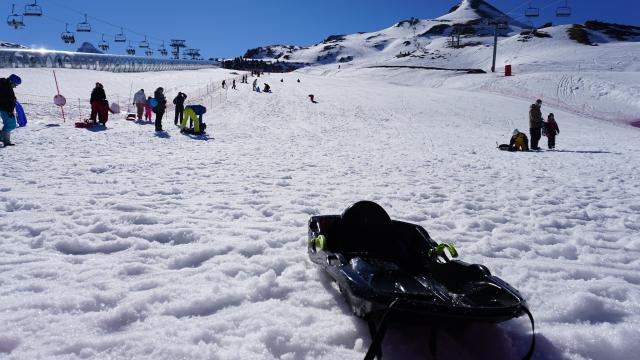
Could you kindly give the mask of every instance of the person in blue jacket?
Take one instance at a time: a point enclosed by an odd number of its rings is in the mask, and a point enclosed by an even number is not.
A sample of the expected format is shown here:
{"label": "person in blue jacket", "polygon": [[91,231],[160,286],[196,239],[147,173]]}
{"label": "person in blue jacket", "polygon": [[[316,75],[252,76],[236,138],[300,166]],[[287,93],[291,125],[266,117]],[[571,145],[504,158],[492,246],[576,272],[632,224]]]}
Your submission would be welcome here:
{"label": "person in blue jacket", "polygon": [[17,100],[13,88],[21,84],[21,78],[15,74],[11,74],[8,78],[0,78],[0,116],[2,119],[3,126],[0,130],[0,139],[4,147],[14,145],[10,139],[10,134],[17,126],[15,112],[16,102]]}

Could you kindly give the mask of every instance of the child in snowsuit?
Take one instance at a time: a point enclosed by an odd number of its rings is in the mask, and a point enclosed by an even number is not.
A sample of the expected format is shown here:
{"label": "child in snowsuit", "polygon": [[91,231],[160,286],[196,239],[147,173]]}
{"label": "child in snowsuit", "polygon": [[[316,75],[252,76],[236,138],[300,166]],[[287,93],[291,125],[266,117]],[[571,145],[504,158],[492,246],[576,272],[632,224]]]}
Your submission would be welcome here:
{"label": "child in snowsuit", "polygon": [[550,113],[547,120],[546,125],[546,135],[548,139],[548,149],[555,149],[555,138],[559,133],[559,128],[557,122],[555,121],[554,114]]}
{"label": "child in snowsuit", "polygon": [[509,145],[509,151],[529,151],[528,145],[528,140],[527,136],[523,133],[518,131],[518,129],[515,129]]}
{"label": "child in snowsuit", "polygon": [[0,129],[0,139],[5,147],[14,145],[10,140],[10,134],[17,126],[17,121],[14,113],[17,100],[13,88],[21,84],[21,78],[14,74],[12,74],[7,78],[0,78],[0,116],[2,120],[2,126]]}
{"label": "child in snowsuit", "polygon": [[145,115],[144,113],[145,120],[150,122],[151,121],[152,113],[152,106],[150,105],[151,97],[148,97],[146,101],[144,109],[145,109]]}

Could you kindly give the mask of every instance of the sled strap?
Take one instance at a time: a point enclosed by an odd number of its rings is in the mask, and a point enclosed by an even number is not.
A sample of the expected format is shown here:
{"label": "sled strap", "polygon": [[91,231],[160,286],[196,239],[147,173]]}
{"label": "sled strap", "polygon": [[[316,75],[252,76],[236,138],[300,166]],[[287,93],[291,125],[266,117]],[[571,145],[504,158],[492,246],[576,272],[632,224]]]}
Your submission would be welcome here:
{"label": "sled strap", "polygon": [[[388,314],[393,307],[397,302],[399,298],[395,298],[390,304],[383,312],[374,335],[372,334],[373,338],[364,360],[373,360],[381,351],[381,345],[385,335],[387,327],[387,323],[386,319]],[[373,330],[371,323],[370,325],[370,330]],[[378,357],[381,359],[381,356]]]}
{"label": "sled strap", "polygon": [[528,308],[523,306],[522,308],[524,311],[528,316],[531,322],[532,328],[532,339],[530,347],[528,352],[523,358],[523,360],[530,360],[533,355],[535,348],[535,328],[534,319],[531,313]]}
{"label": "sled strap", "polygon": [[444,250],[447,249],[452,258],[456,258],[458,255],[457,251],[453,245],[448,243],[442,243],[437,245],[437,246],[430,249],[429,248],[428,255],[429,257],[433,257],[438,256],[445,257],[445,253]]}

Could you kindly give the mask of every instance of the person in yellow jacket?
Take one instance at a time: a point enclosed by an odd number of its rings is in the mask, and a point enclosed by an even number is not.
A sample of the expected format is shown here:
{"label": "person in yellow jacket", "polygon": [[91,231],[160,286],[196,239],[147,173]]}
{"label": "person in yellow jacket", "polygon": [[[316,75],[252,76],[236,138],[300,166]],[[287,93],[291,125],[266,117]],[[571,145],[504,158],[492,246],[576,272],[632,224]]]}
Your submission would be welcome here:
{"label": "person in yellow jacket", "polygon": [[528,139],[526,135],[518,130],[518,129],[513,130],[513,135],[510,141],[509,147],[509,151],[529,151],[528,144]]}

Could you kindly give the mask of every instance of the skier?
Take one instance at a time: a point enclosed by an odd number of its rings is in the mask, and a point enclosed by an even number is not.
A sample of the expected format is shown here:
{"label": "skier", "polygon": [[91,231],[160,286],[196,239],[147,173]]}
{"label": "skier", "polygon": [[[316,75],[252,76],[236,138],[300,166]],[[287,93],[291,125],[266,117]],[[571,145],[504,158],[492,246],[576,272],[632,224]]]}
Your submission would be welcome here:
{"label": "skier", "polygon": [[105,126],[108,119],[108,114],[110,110],[104,89],[102,84],[97,81],[93,90],[92,90],[90,98],[91,110],[90,120],[96,125],[96,115],[101,125]]}
{"label": "skier", "polygon": [[174,120],[174,125],[178,125],[178,122],[182,119],[184,108],[184,101],[186,100],[187,96],[187,95],[181,92],[179,92],[177,96],[173,99],[173,104],[175,105]]}
{"label": "skier", "polygon": [[529,151],[529,149],[527,145],[528,141],[528,140],[525,134],[521,132],[520,133],[518,129],[513,130],[513,135],[510,141],[509,146],[509,151]]}
{"label": "skier", "polygon": [[14,145],[10,140],[10,134],[17,126],[16,117],[14,113],[17,99],[16,98],[13,88],[21,84],[21,78],[15,74],[11,74],[8,78],[0,78],[0,115],[3,125],[0,131],[0,139],[5,147]]}
{"label": "skier", "polygon": [[163,92],[165,90],[161,87],[158,87],[154,93],[154,97],[158,104],[153,108],[153,112],[156,114],[155,125],[155,132],[159,132],[163,131],[162,126],[162,118],[165,112],[166,108],[166,100],[165,96]]}
{"label": "skier", "polygon": [[559,135],[559,128],[557,122],[555,121],[554,114],[550,113],[548,116],[547,122],[545,123],[546,127],[546,135],[548,139],[548,149],[553,150],[551,149],[555,149],[555,138],[558,133]]}
{"label": "skier", "polygon": [[150,122],[151,121],[152,113],[152,106],[150,105],[151,97],[148,97],[145,104],[145,120]]}
{"label": "skier", "polygon": [[531,150],[540,150],[538,144],[541,137],[541,131],[543,124],[543,120],[541,110],[542,100],[538,99],[535,104],[530,105],[529,120],[531,140]]}
{"label": "skier", "polygon": [[145,109],[146,101],[147,97],[145,93],[144,94],[144,89],[140,89],[139,91],[135,93],[133,100],[133,105],[135,105],[137,109],[137,120],[142,120],[143,113]]}

